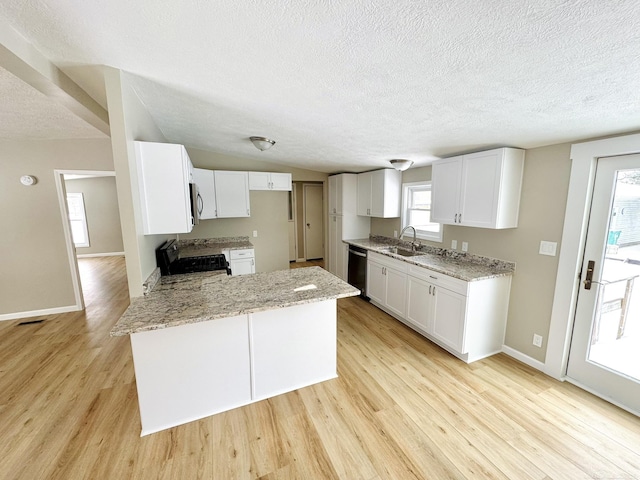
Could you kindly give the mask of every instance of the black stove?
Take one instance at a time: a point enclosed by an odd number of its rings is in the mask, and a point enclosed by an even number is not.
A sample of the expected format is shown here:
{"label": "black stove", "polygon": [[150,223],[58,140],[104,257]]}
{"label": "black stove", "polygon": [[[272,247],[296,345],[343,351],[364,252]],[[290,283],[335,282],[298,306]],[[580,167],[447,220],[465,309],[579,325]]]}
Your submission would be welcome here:
{"label": "black stove", "polygon": [[192,257],[180,258],[179,249],[176,240],[169,240],[156,250],[156,255],[157,263],[162,275],[171,275],[200,272],[208,271],[225,270],[229,276],[231,271],[224,255],[220,254]]}

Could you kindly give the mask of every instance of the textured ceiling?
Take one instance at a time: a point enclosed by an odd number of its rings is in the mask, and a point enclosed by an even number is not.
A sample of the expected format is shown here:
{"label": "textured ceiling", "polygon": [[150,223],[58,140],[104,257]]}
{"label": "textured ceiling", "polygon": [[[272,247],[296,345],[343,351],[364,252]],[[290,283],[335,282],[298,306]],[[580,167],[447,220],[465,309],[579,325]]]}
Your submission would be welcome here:
{"label": "textured ceiling", "polygon": [[[304,0],[276,2],[265,0],[161,0],[41,1],[2,0],[0,14],[42,52],[104,105],[104,86],[84,70],[103,64],[129,71],[136,90],[169,141],[204,149],[322,171],[361,170],[387,165],[391,158],[411,158],[420,165],[442,155],[500,145],[526,148],[640,129],[640,2],[589,0],[458,0],[436,1],[394,0]],[[252,135],[266,136],[278,141],[270,151],[258,152],[247,139]]]}
{"label": "textured ceiling", "polygon": [[0,130],[0,140],[12,140],[19,139],[34,140],[80,138],[107,138],[105,134],[84,121],[54,100],[48,97],[16,77],[5,69],[0,68]]}

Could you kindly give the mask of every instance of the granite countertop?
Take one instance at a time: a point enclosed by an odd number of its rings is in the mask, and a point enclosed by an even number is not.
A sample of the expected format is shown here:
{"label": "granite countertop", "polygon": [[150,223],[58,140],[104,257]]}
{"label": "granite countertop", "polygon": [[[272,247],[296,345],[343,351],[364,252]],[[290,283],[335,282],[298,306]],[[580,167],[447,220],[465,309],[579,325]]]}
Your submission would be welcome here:
{"label": "granite countertop", "polygon": [[411,257],[404,257],[384,250],[392,245],[411,249],[410,242],[376,235],[372,235],[366,239],[344,240],[347,243],[415,265],[427,268],[433,271],[466,281],[475,281],[504,276],[512,275],[515,271],[515,263],[446,249],[422,245],[419,249],[423,254]]}
{"label": "granite countertop", "polygon": [[[237,276],[228,276],[222,272],[205,272],[161,277],[160,283],[146,296],[133,298],[129,307],[110,332],[110,336],[122,336],[140,332],[154,330],[257,312],[359,295],[359,290],[319,267],[308,267],[265,273]],[[317,289],[294,291],[294,289],[313,284]]]}
{"label": "granite countertop", "polygon": [[178,241],[179,253],[180,258],[195,257],[221,254],[223,250],[250,249],[255,247],[250,243],[248,235],[238,237],[223,237],[203,239],[190,239]]}

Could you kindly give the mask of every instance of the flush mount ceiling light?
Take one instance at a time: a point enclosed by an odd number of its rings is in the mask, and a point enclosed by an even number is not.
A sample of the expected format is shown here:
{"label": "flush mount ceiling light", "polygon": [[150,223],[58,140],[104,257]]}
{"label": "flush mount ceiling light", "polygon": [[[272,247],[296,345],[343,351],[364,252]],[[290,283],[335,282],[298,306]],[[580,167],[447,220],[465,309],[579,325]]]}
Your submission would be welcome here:
{"label": "flush mount ceiling light", "polygon": [[267,138],[263,137],[253,136],[250,139],[256,148],[262,151],[263,151],[267,150],[273,146],[276,142]]}
{"label": "flush mount ceiling light", "polygon": [[394,160],[390,160],[390,162],[394,169],[398,170],[399,171],[404,171],[411,167],[413,163],[413,161],[405,159],[392,159]]}

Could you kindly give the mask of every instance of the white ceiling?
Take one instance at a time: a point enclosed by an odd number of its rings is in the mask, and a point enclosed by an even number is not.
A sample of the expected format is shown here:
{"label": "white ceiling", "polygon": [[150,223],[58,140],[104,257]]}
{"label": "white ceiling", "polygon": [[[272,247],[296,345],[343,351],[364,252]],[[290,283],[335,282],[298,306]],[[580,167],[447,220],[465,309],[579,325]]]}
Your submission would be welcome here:
{"label": "white ceiling", "polygon": [[[420,166],[439,156],[500,145],[526,148],[640,129],[640,2],[589,0],[422,0],[306,0],[275,2],[266,0],[219,0],[212,2],[193,0],[115,0],[92,2],[2,0],[0,15],[105,107],[105,93],[97,65],[109,65],[131,73],[136,90],[169,141],[218,152],[328,172],[386,167],[391,158],[412,158]],[[278,142],[270,151],[258,152],[247,139],[252,135],[266,136]]]}

